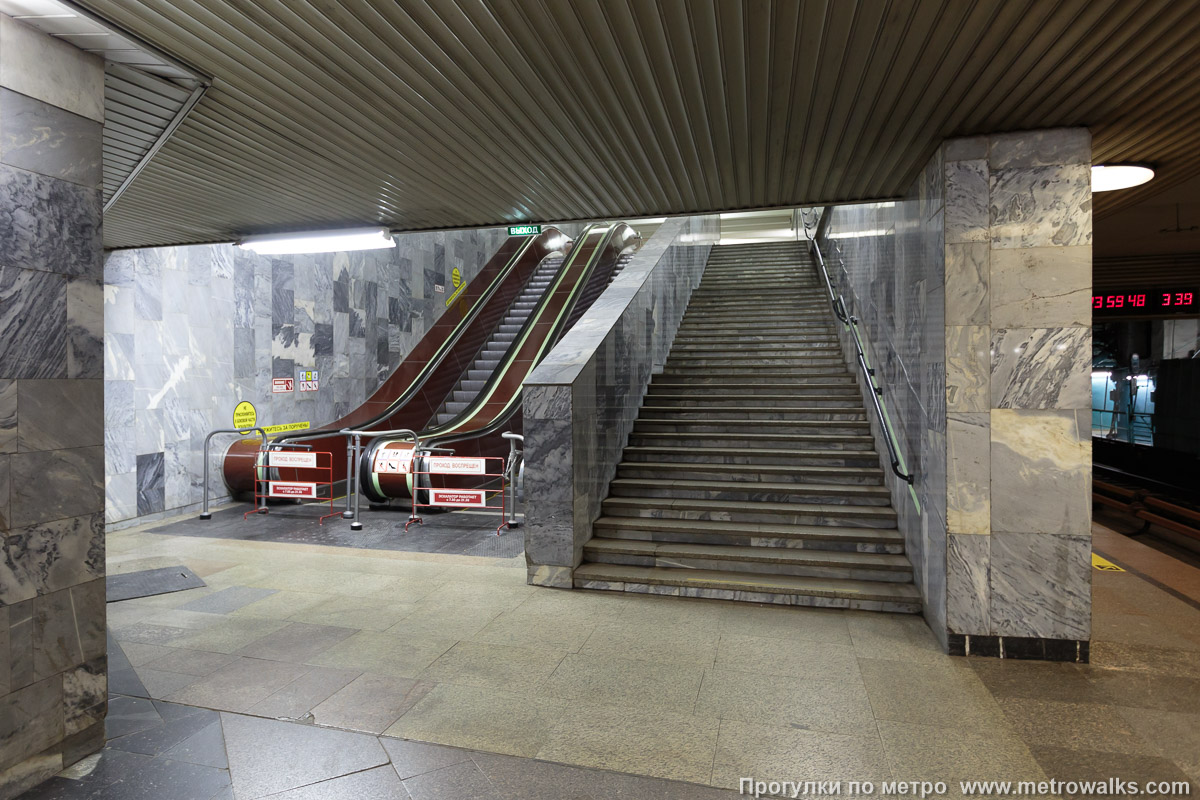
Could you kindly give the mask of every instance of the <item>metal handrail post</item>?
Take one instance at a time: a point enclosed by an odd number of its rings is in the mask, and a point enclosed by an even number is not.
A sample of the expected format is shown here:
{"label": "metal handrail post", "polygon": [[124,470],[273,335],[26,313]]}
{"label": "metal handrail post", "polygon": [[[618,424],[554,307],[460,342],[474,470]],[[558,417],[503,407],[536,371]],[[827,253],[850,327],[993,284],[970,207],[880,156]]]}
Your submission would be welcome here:
{"label": "metal handrail post", "polygon": [[[254,431],[259,431],[264,445],[268,442],[268,437],[264,428],[257,426],[240,429],[217,429],[209,432],[204,441],[203,450],[204,463],[203,468],[203,489],[202,512],[199,518],[203,520],[210,520],[212,515],[209,511],[209,479],[210,475],[209,460],[209,447],[211,439],[215,435],[225,433],[233,433],[244,434]],[[257,494],[257,462],[255,468],[255,485]],[[265,508],[265,498],[263,498],[260,508]]]}
{"label": "metal handrail post", "polygon": [[346,479],[346,507],[342,514],[343,519],[353,519],[353,514],[351,506],[353,489],[355,484],[353,481],[354,463],[354,457],[348,432],[349,429],[342,429],[341,433],[346,436],[346,450],[347,456]]}
{"label": "metal handrail post", "polygon": [[[412,439],[414,444],[414,464],[420,448],[419,436],[415,431],[408,429],[401,429],[382,431],[354,430],[347,428],[339,432],[347,436],[347,446],[352,464],[347,466],[353,466],[353,475],[348,474],[348,480],[352,483],[348,486],[347,503],[347,510],[342,517],[351,519],[351,530],[361,530],[363,526],[359,519],[360,502],[359,497],[361,490],[358,472],[361,468],[362,436],[372,437],[391,436],[406,436]],[[353,491],[353,501],[351,502],[349,491]],[[350,439],[351,435],[353,439],[352,445]]]}
{"label": "metal handrail post", "polygon": [[505,471],[509,486],[510,506],[510,518],[507,523],[510,528],[520,525],[516,520],[517,482],[516,457],[524,452],[517,450],[517,441],[523,443],[523,435],[508,432],[504,432],[501,437],[509,440],[510,448],[508,463]]}
{"label": "metal handrail post", "polygon": [[[358,479],[355,483],[353,516],[352,521],[350,526],[351,530],[361,530],[363,526],[359,519],[360,497],[361,492]],[[361,469],[361,460],[362,434],[359,432],[354,432],[354,439],[353,452],[356,471]]]}

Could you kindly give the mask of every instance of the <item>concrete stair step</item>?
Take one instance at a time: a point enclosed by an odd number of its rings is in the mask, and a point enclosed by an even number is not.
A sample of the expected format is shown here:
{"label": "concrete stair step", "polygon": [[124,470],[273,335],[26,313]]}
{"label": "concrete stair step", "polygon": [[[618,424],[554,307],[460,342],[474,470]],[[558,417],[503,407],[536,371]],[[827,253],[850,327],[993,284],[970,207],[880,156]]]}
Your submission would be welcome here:
{"label": "concrete stair step", "polygon": [[797,548],[661,542],[595,537],[584,544],[584,558],[586,562],[648,567],[712,570],[732,570],[767,575],[786,575],[859,580],[875,580],[912,583],[912,564],[904,555],[839,551],[808,550]]}
{"label": "concrete stair step", "polygon": [[844,484],[878,485],[882,483],[882,470],[875,466],[846,467],[756,463],[740,464],[667,461],[622,461],[617,468],[616,478],[641,479],[724,481],[751,483],[767,482],[786,483],[790,482],[837,485]]}
{"label": "concrete stair step", "polygon": [[867,527],[783,524],[766,522],[750,523],[724,521],[616,516],[601,516],[594,524],[595,534],[606,538],[645,541],[756,546],[828,551],[900,554],[904,552],[904,536],[896,529]]}
{"label": "concrete stair step", "polygon": [[671,352],[690,355],[717,354],[727,354],[731,352],[757,353],[762,352],[773,353],[795,353],[812,352],[826,355],[831,353],[841,355],[840,343],[830,337],[805,341],[796,339],[789,340],[763,341],[746,340],[739,338],[727,337],[722,339],[675,340]]}
{"label": "concrete stair step", "polygon": [[643,430],[635,427],[630,437],[630,444],[642,446],[680,446],[686,444],[733,447],[745,450],[768,449],[797,449],[797,445],[816,445],[817,449],[834,450],[872,450],[874,446],[873,436],[835,433],[749,432],[711,432]]}
{"label": "concrete stair step", "polygon": [[774,436],[776,431],[791,434],[839,434],[846,435],[865,434],[871,429],[868,420],[764,420],[664,419],[640,418],[635,421],[634,431],[638,433],[683,432],[700,434],[741,435],[748,433],[761,433]]}
{"label": "concrete stair step", "polygon": [[727,366],[715,367],[676,365],[667,364],[660,374],[669,379],[687,379],[702,383],[732,379],[746,380],[776,377],[782,380],[802,380],[806,378],[824,381],[840,377],[854,380],[854,376],[848,369],[816,366],[777,366],[773,367],[751,366]]}
{"label": "concrete stair step", "polygon": [[920,595],[914,585],[879,581],[854,581],[825,578],[762,575],[730,571],[673,569],[607,564],[585,563],[574,571],[575,588],[687,596],[789,605],[807,605],[865,610],[919,613],[921,609]]}
{"label": "concrete stair step", "polygon": [[865,420],[866,416],[861,404],[830,408],[780,407],[763,404],[758,406],[695,406],[691,407],[643,406],[639,417],[646,420],[680,421],[685,420],[718,420],[751,421],[755,420],[820,422]]}
{"label": "concrete stair step", "polygon": [[693,354],[677,355],[672,351],[665,363],[665,368],[718,367],[747,367],[770,368],[809,367],[836,368],[845,364],[840,354],[822,355],[771,355],[751,353],[742,354],[735,352],[730,354],[710,356]]}
{"label": "concrete stair step", "polygon": [[651,462],[668,462],[678,465],[693,463],[708,466],[748,465],[757,468],[773,466],[815,466],[871,468],[879,468],[880,458],[874,449],[824,449],[816,447],[790,449],[785,447],[734,450],[724,447],[706,447],[701,444],[691,445],[685,447],[668,445],[646,446],[630,444],[622,453],[626,463]]}
{"label": "concrete stair step", "polygon": [[849,506],[887,506],[890,502],[890,491],[881,485],[804,483],[772,481],[744,481],[656,478],[618,478],[610,483],[610,497],[712,500],[740,504],[774,503],[779,504],[815,504]]}
{"label": "concrete stair step", "polygon": [[750,381],[733,379],[703,384],[705,388],[700,391],[695,380],[669,380],[656,375],[649,386],[649,393],[663,393],[696,397],[702,393],[719,392],[723,396],[728,394],[749,395],[773,395],[784,391],[794,398],[818,397],[827,392],[829,396],[854,394],[859,397],[857,384],[852,375],[838,378],[832,378],[827,381]]}
{"label": "concrete stair step", "polygon": [[742,522],[771,522],[801,525],[852,525],[858,527],[896,528],[895,512],[888,506],[823,503],[773,502],[764,501],[742,502],[719,499],[668,497],[642,497],[612,496],[602,501],[602,514],[610,516],[719,520]]}
{"label": "concrete stair step", "polygon": [[693,332],[676,336],[673,347],[714,346],[734,346],[738,347],[753,344],[784,346],[792,346],[823,345],[840,347],[840,342],[835,334],[815,333],[746,333],[735,335],[719,331],[709,333]]}

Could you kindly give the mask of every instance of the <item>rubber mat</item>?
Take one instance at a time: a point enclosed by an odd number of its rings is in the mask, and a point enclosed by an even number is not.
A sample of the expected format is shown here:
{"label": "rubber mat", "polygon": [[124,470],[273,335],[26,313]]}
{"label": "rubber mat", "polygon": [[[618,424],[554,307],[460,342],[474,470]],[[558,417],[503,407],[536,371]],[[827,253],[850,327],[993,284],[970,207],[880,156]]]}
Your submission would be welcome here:
{"label": "rubber mat", "polygon": [[206,586],[205,582],[187,567],[179,564],[178,566],[146,570],[110,576],[106,577],[106,586],[107,602],[114,602],[181,591]]}

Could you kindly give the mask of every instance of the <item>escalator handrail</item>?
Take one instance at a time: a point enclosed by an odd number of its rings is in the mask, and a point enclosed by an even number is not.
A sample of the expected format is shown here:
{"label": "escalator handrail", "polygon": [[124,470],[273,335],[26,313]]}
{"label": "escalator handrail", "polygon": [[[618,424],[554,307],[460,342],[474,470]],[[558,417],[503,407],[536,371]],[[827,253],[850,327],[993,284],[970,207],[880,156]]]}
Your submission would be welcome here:
{"label": "escalator handrail", "polygon": [[[442,363],[497,291],[541,234],[530,234],[513,255],[500,274],[495,277],[490,285],[442,344],[438,351],[412,380],[407,388],[383,411],[372,418],[355,424],[355,428],[366,429],[380,424],[395,414],[417,394],[424,384]],[[295,441],[326,437],[340,432],[337,427],[282,435],[274,442]],[[553,230],[562,235],[557,229],[549,227],[542,230],[542,235]],[[546,254],[545,259],[553,256],[557,251]]]}
{"label": "escalator handrail", "polygon": [[[572,254],[563,264],[553,286],[543,295],[538,306],[525,322],[505,357],[467,408],[446,424],[421,431],[421,439],[446,443],[485,436],[495,432],[505,425],[519,406],[514,400],[520,395],[520,388],[516,391],[504,409],[486,424],[480,427],[456,433],[452,430],[439,434],[439,430],[452,426],[457,428],[473,417],[488,402],[498,383],[512,363],[532,328],[537,322],[544,305],[559,287],[576,254],[583,249],[579,247],[596,226],[590,226],[575,239],[577,245]],[[589,258],[589,263],[571,291],[571,296],[542,345],[543,352],[547,344],[553,346],[563,334],[584,289],[595,275],[595,270],[605,252],[609,249],[618,233],[627,236],[626,231],[633,231],[624,223],[616,223],[608,226]],[[614,266],[619,256],[618,252],[613,259]]]}
{"label": "escalator handrail", "polygon": [[901,461],[893,432],[884,412],[880,400],[883,389],[875,382],[875,370],[870,367],[866,359],[862,340],[858,330],[859,322],[857,318],[847,312],[843,297],[834,290],[821,250],[811,230],[808,216],[802,209],[801,216],[803,230],[810,246],[816,256],[816,261],[825,284],[834,314],[851,332],[856,352],[856,360],[866,382],[874,410],[879,420],[889,455],[891,470],[899,478],[911,486],[916,478],[914,474],[901,469]]}

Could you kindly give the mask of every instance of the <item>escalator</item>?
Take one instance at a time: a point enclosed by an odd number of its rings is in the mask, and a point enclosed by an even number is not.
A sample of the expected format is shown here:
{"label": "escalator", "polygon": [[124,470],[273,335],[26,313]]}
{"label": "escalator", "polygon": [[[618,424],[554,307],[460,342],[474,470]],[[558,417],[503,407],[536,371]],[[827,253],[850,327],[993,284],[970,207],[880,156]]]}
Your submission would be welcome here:
{"label": "escalator", "polygon": [[[545,293],[540,297],[519,330],[501,325],[496,334],[513,337],[505,341],[493,340],[481,351],[479,363],[467,370],[458,387],[449,393],[444,407],[430,425],[419,431],[422,447],[452,448],[458,457],[501,457],[508,454],[508,444],[502,432],[521,432],[521,384],[561,338],[603,292],[638,242],[637,235],[627,224],[590,226],[578,239]],[[378,437],[365,449],[360,467],[362,492],[373,503],[385,503],[391,498],[410,498],[412,489],[412,474],[392,471],[383,465],[413,462],[413,443],[406,439]]]}
{"label": "escalator", "polygon": [[[273,440],[273,444],[308,445],[312,450],[332,453],[333,481],[340,482],[346,479],[346,440],[338,432],[345,428],[382,430],[404,428],[419,430],[426,427],[499,327],[521,322],[519,303],[527,305],[546,273],[556,268],[572,244],[557,228],[547,227],[538,235],[510,236],[387,379],[361,406],[342,418],[319,429],[281,435]],[[231,492],[252,492],[260,444],[257,440],[238,440],[229,447],[223,459],[223,477]],[[315,479],[301,470],[277,470],[278,479],[303,481]]]}

